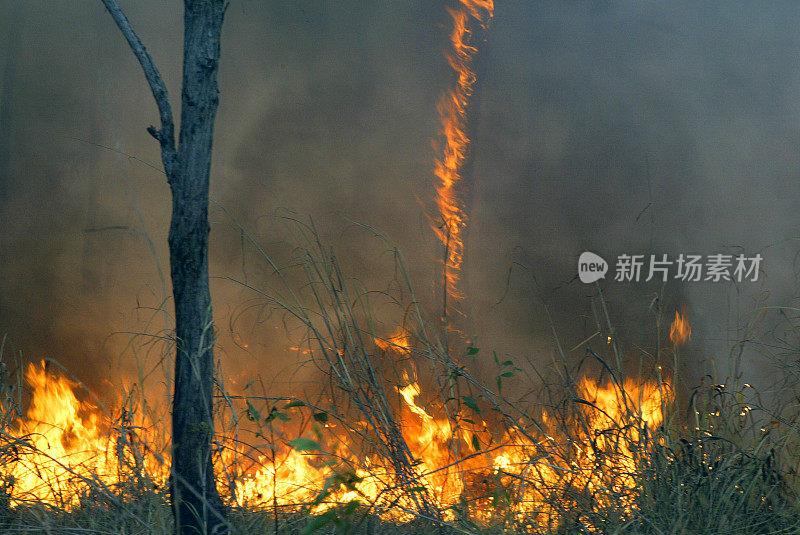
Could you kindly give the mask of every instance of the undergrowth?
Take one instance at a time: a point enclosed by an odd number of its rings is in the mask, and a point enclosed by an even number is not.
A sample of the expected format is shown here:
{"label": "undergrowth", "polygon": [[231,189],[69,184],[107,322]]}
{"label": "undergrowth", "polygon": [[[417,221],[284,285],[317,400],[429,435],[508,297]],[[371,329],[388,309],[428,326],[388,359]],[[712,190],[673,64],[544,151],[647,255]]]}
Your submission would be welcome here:
{"label": "undergrowth", "polygon": [[[312,226],[292,222],[298,245],[289,264],[302,278],[275,264],[253,239],[250,244],[272,270],[262,283],[238,282],[282,316],[288,329],[302,329],[304,347],[326,386],[313,399],[271,397],[268,392],[227,392],[224,381],[218,380],[217,481],[227,499],[231,533],[333,534],[500,533],[553,534],[770,534],[800,532],[796,474],[795,415],[772,411],[749,385],[710,382],[686,391],[669,382],[676,370],[666,371],[677,347],[654,351],[658,358],[647,360],[624,354],[612,339],[601,347],[588,346],[579,362],[572,362],[562,353],[550,374],[444,335],[428,317],[411,284],[400,252],[375,232],[391,261],[391,282],[377,292],[347,275],[332,249],[323,244]],[[142,417],[142,404],[128,402],[115,414],[107,414],[109,450],[118,456],[118,477],[111,482],[83,472],[73,474],[83,491],[60,502],[44,503],[16,493],[10,467],[35,453],[33,437],[22,433],[21,379],[8,371],[8,357],[0,352],[0,475],[0,533],[82,533],[167,534],[173,530],[164,477],[149,472],[152,466],[164,467],[164,444],[149,443],[146,426],[164,425]],[[304,489],[305,503],[290,503],[273,488],[272,495],[244,495],[251,464],[276,477],[291,452],[299,453],[321,477]],[[414,417],[449,434],[438,442],[445,459],[439,467],[427,464],[407,427]],[[469,367],[476,356],[493,361],[490,372]],[[599,331],[613,332],[607,315],[597,321]],[[446,496],[447,484],[460,489],[456,498]],[[417,383],[423,390],[412,395],[403,389]],[[384,486],[375,493],[366,488],[377,480]],[[796,399],[790,384],[783,396]]]}

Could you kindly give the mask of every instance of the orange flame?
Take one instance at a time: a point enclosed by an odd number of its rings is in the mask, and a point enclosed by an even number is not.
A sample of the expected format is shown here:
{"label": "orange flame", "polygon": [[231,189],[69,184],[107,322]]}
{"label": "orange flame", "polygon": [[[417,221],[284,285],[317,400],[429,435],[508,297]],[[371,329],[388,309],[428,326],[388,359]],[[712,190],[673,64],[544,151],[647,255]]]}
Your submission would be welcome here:
{"label": "orange flame", "polygon": [[[546,412],[540,417],[545,433],[533,441],[518,428],[496,433],[477,413],[474,401],[459,414],[444,416],[443,406],[425,404],[419,383],[410,379],[396,388],[400,403],[398,418],[419,478],[414,484],[426,489],[428,499],[452,520],[455,507],[468,502],[474,519],[490,521],[498,508],[491,506],[499,488],[515,499],[506,505],[506,512],[530,520],[556,514],[547,507],[547,494],[581,487],[595,493],[598,507],[608,506],[603,496],[633,494],[637,461],[635,446],[646,428],[653,429],[663,422],[662,404],[670,399],[668,386],[626,380],[623,386],[600,383],[584,378],[577,383],[577,395],[586,402],[577,409],[584,414],[567,434],[552,423],[558,419]],[[47,371],[43,364],[31,364],[25,375],[34,392],[30,406],[16,433],[20,447],[16,460],[0,468],[5,481],[12,481],[11,495],[14,506],[32,500],[70,509],[78,504],[88,488],[112,489],[129,478],[134,466],[146,475],[151,485],[165,485],[169,458],[133,448],[133,429],[142,434],[141,443],[156,439],[154,426],[130,426],[125,433],[116,433],[122,426],[109,423],[96,406],[78,400],[73,381]],[[217,459],[219,473],[232,474],[236,483],[222,493],[239,504],[257,507],[277,505],[288,510],[312,503],[336,472],[332,458],[349,465],[357,482],[356,488],[338,488],[312,509],[317,512],[357,499],[370,503],[386,518],[398,521],[411,520],[415,506],[409,493],[392,495],[387,489],[397,488],[396,471],[384,457],[363,454],[332,421],[324,424],[328,454],[308,454],[271,443],[270,454],[257,457],[252,468],[241,471],[233,455],[243,453],[235,448]],[[398,354],[409,349],[397,340],[392,346]],[[570,456],[564,456],[565,444]]]}
{"label": "orange flame", "polygon": [[[491,520],[499,507],[500,488],[515,496],[506,509],[521,517],[538,519],[552,513],[546,504],[548,494],[567,495],[567,490],[579,488],[593,492],[598,508],[610,506],[611,492],[635,488],[636,452],[633,444],[663,421],[662,407],[669,399],[669,386],[626,380],[622,386],[580,379],[575,390],[584,403],[567,433],[557,425],[555,415],[543,412],[540,429],[531,435],[518,427],[492,429],[482,418],[476,399],[454,414],[443,404],[428,403],[414,373],[395,389],[399,409],[396,417],[417,475],[415,485],[423,488],[432,502],[451,520],[464,502],[474,504],[471,511],[478,520]],[[35,500],[67,508],[77,505],[88,484],[113,489],[133,467],[147,474],[154,485],[165,485],[169,456],[150,453],[148,448],[132,448],[138,432],[142,443],[154,442],[154,425],[114,426],[96,406],[77,400],[74,381],[48,373],[43,365],[30,365],[25,376],[34,393],[25,421],[20,421],[15,437],[25,448],[14,462],[0,468],[5,479],[12,481],[12,504]],[[365,455],[335,423],[314,416],[324,426],[326,455],[318,452],[310,454],[280,445],[270,436],[267,455],[257,455],[251,468],[240,470],[238,444],[217,458],[217,472],[234,473],[226,497],[242,505],[296,508],[313,503],[335,474],[335,460],[352,468],[357,491],[350,487],[337,488],[311,510],[316,512],[357,499],[373,504],[387,519],[410,520],[415,507],[411,493],[393,494],[399,476],[387,460],[376,455]],[[456,86],[442,97],[438,106],[445,145],[434,171],[438,179],[436,204],[441,218],[433,228],[448,252],[445,262],[447,295],[456,298],[464,251],[463,234],[467,220],[457,189],[468,154],[467,112],[476,79],[471,66],[477,51],[473,41],[473,24],[486,25],[493,15],[493,0],[461,0],[461,8],[449,11],[454,23],[448,60],[457,77]],[[395,333],[374,343],[383,351],[405,356],[411,352],[412,337],[401,328]],[[681,318],[682,342],[691,335],[689,325]],[[671,333],[673,338],[680,317],[677,313]],[[297,347],[292,349],[307,355],[312,350]],[[353,426],[369,427],[364,421]]]}
{"label": "orange flame", "polygon": [[384,351],[400,353],[409,353],[411,346],[411,339],[410,335],[403,327],[399,327],[393,334],[386,338],[380,338],[376,337],[374,340],[377,346]]}
{"label": "orange flame", "polygon": [[492,0],[461,0],[461,9],[449,11],[452,17],[454,26],[450,36],[452,51],[448,56],[449,64],[458,77],[455,87],[442,96],[437,108],[441,117],[442,133],[445,140],[442,157],[435,162],[434,174],[439,180],[436,200],[439,216],[433,223],[434,231],[446,250],[445,269],[447,295],[456,298],[462,297],[457,287],[464,253],[463,232],[468,220],[456,189],[462,178],[461,171],[468,157],[469,143],[467,132],[467,112],[476,77],[471,65],[478,49],[471,43],[472,31],[470,24],[476,22],[483,26],[491,19],[494,6]]}
{"label": "orange flame", "polygon": [[675,346],[682,345],[688,340],[691,340],[691,327],[687,318],[676,311],[675,314],[675,318],[671,326],[670,333],[670,339]]}
{"label": "orange flame", "polygon": [[32,500],[63,507],[76,505],[87,484],[106,489],[119,482],[121,473],[128,467],[135,467],[142,473],[146,472],[157,484],[163,484],[167,475],[163,465],[152,455],[147,456],[135,454],[131,446],[136,439],[133,425],[115,442],[109,436],[110,425],[101,426],[102,412],[92,404],[79,401],[75,394],[77,384],[62,376],[50,373],[44,362],[29,364],[25,374],[26,380],[33,389],[32,399],[24,421],[19,422],[16,457],[6,475],[11,482],[12,495],[15,503]]}

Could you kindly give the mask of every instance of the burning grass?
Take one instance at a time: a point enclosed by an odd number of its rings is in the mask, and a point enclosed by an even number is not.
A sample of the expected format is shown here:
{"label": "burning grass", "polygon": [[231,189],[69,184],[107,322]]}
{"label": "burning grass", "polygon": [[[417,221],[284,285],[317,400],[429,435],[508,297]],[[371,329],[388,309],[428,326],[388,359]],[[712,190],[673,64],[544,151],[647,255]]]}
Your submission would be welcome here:
{"label": "burning grass", "polygon": [[[248,390],[236,395],[219,388],[216,457],[219,488],[230,506],[232,529],[235,533],[412,532],[436,526],[440,532],[593,533],[776,533],[796,530],[798,508],[790,466],[791,426],[769,421],[750,395],[717,384],[700,388],[681,404],[657,363],[633,377],[590,348],[582,361],[560,371],[561,377],[539,384],[535,403],[512,397],[528,371],[512,360],[490,356],[493,371],[478,373],[464,363],[486,352],[468,344],[445,347],[427,321],[408,281],[399,251],[387,246],[395,263],[395,290],[378,293],[391,301],[400,318],[376,318],[375,293],[346,277],[331,250],[321,244],[311,228],[300,226],[305,241],[292,265],[306,276],[301,289],[292,286],[285,270],[276,269],[270,283],[251,289],[306,331],[298,351],[317,367],[327,386],[313,399],[279,398]],[[23,416],[18,388],[7,374],[3,379],[3,427],[0,456],[3,487],[0,514],[3,532],[167,533],[172,528],[165,492],[169,456],[163,430],[166,420],[153,417],[132,394],[144,385],[127,387],[116,407],[106,412],[95,403],[79,400],[80,385],[55,366],[33,363],[24,377],[33,394]],[[686,318],[676,315],[675,325],[688,332]]]}

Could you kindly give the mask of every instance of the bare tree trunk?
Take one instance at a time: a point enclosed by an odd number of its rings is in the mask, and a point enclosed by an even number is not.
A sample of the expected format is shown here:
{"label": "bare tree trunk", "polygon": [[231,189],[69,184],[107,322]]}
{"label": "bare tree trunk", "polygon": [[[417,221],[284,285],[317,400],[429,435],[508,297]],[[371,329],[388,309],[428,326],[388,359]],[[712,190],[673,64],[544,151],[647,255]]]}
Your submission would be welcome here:
{"label": "bare tree trunk", "polygon": [[162,128],[149,127],[148,131],[161,143],[163,164],[172,193],[172,216],[169,237],[170,260],[176,323],[176,356],[173,407],[173,436],[171,486],[171,498],[175,521],[175,530],[178,535],[218,534],[228,531],[222,503],[215,484],[212,460],[213,418],[212,410],[214,334],[208,272],[208,199],[214,123],[218,100],[217,77],[221,30],[225,8],[224,0],[185,0],[183,78],[180,137],[176,152],[172,114],[164,83],[150,57],[115,0],[102,0],[130,45],[141,65],[159,109]]}
{"label": "bare tree trunk", "polygon": [[177,349],[173,408],[172,503],[178,532],[184,535],[192,533],[217,533],[223,531],[222,505],[215,483],[211,453],[213,433],[212,394],[214,335],[208,273],[208,198],[214,122],[218,101],[217,74],[224,3],[219,0],[192,1],[185,0],[185,21],[182,106],[177,175],[169,178],[173,200],[172,217],[169,235],[171,270],[175,308]]}

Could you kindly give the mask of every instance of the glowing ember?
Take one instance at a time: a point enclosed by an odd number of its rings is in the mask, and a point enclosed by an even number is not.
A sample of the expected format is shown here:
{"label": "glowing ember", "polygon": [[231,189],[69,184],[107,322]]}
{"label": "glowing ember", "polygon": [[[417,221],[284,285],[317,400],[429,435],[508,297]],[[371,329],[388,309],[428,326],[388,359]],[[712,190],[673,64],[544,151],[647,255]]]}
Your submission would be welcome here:
{"label": "glowing ember", "polygon": [[691,339],[691,327],[686,317],[681,315],[676,311],[674,320],[671,326],[670,333],[670,338],[675,346],[682,345],[687,341]]}

